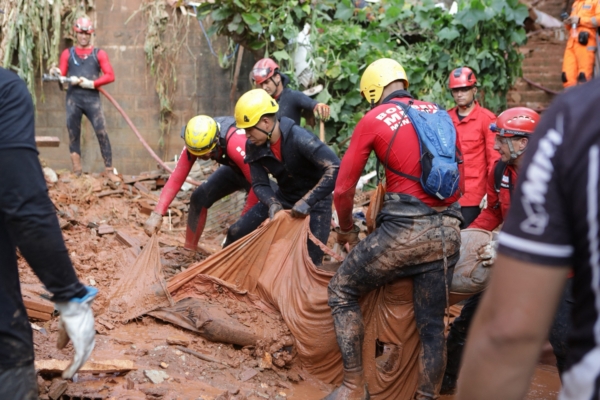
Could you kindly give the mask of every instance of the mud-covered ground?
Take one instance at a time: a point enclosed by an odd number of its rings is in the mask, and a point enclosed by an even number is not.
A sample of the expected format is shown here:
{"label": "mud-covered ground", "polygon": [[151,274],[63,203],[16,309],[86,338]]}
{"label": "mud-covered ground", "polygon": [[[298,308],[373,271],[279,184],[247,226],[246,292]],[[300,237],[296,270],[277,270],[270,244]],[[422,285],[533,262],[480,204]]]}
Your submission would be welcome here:
{"label": "mud-covered ground", "polygon": [[[68,250],[79,277],[86,285],[96,286],[100,292],[93,306],[96,317],[96,347],[91,357],[93,361],[121,359],[134,361],[137,369],[129,372],[105,374],[80,373],[69,383],[62,399],[322,399],[332,388],[305,373],[295,360],[292,347],[275,346],[238,346],[212,342],[194,333],[148,316],[123,324],[112,319],[109,310],[109,296],[118,276],[131,265],[137,251],[135,245],[144,245],[148,239],[143,232],[142,224],[157,192],[143,193],[131,185],[109,186],[109,181],[97,175],[85,175],[78,178],[64,171],[55,183],[49,183],[50,196],[56,206]],[[173,208],[171,223],[165,218],[160,238],[161,262],[166,279],[183,270],[190,264],[200,260],[220,247],[224,230],[213,229],[205,233],[200,243],[207,253],[192,253],[182,249],[188,195],[177,199],[178,208]],[[71,344],[64,350],[56,350],[57,320],[55,316],[49,321],[33,320],[36,359],[69,360],[72,356]],[[560,384],[554,366],[540,365],[528,399],[550,399],[556,397]],[[41,374],[38,379],[41,399],[48,399],[59,384],[60,376]],[[21,257],[19,263],[21,280],[24,284],[35,285],[41,284]],[[273,339],[282,343],[289,332],[281,319],[270,316],[269,322],[280,337]],[[252,324],[256,310],[240,309],[249,306],[234,305],[236,313],[248,313],[244,323]],[[135,247],[130,247],[117,239],[117,232],[122,233]],[[188,349],[215,360],[207,362],[184,350]],[[106,224],[114,229],[115,233],[99,234],[107,230]],[[163,379],[160,384],[150,380],[153,375]],[[226,311],[232,304],[222,301]]]}

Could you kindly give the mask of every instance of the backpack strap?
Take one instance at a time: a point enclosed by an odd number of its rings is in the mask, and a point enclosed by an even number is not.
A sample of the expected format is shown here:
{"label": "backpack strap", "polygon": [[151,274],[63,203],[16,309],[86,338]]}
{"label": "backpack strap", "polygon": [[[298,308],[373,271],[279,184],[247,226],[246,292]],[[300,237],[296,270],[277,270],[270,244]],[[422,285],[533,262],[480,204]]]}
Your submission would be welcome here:
{"label": "backpack strap", "polygon": [[[494,169],[494,188],[497,193],[499,193],[501,188],[503,176],[509,164],[500,160],[499,160],[496,165]],[[508,187],[511,198],[512,196],[514,186],[510,178],[510,173],[508,176],[509,180]],[[498,202],[492,207],[496,209],[500,207],[500,199],[498,196]]]}
{"label": "backpack strap", "polygon": [[405,178],[410,179],[417,182],[420,182],[420,178],[409,175],[396,170],[392,168],[388,165],[389,156],[391,149],[392,145],[394,142],[397,134],[405,118],[408,118],[408,109],[413,105],[413,100],[411,99],[408,104],[391,100],[383,104],[391,103],[400,107],[404,113],[403,118],[398,122],[398,126],[393,135],[387,150],[383,166],[388,169],[394,173]]}

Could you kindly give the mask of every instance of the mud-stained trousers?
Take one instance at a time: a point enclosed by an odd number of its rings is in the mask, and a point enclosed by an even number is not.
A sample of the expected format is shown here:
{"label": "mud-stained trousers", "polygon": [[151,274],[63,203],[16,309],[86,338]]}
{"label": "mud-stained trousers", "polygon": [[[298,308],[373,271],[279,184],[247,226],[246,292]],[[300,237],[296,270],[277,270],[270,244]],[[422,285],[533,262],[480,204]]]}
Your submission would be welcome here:
{"label": "mud-stained trousers", "polygon": [[[444,314],[446,305],[446,289],[450,287],[454,266],[459,258],[460,242],[459,226],[461,222],[460,207],[456,203],[443,212],[439,213],[412,196],[401,194],[387,193],[385,199],[384,206],[377,219],[377,229],[352,250],[329,283],[328,292],[338,342],[342,355],[345,370],[353,370],[362,367],[362,346],[364,335],[364,328],[359,302],[361,296],[377,288],[401,278],[412,277],[415,319],[421,342],[420,371],[416,397],[420,399],[436,399],[441,385],[445,364]],[[444,252],[447,257],[446,267],[444,261]]]}
{"label": "mud-stained trousers", "polygon": [[38,389],[36,372],[33,364],[29,364],[28,366],[16,367],[8,369],[0,369],[0,399],[5,400],[38,400]]}
{"label": "mud-stained trousers", "polygon": [[66,99],[66,109],[67,127],[69,135],[69,152],[81,155],[81,147],[80,143],[81,135],[81,125],[82,115],[86,116],[92,124],[98,140],[105,167],[112,167],[112,152],[110,143],[106,128],[106,124],[100,99],[99,92],[95,90],[90,90],[85,92],[80,91],[72,93],[68,93]]}
{"label": "mud-stained trousers", "polygon": [[[264,221],[269,217],[269,207],[260,202],[252,208],[234,224],[229,228],[225,245],[225,247],[255,230]],[[314,236],[322,242],[326,244],[331,230],[332,206],[332,195],[329,195],[318,202],[311,208],[310,217],[310,229]],[[322,265],[323,251],[309,239],[307,242],[309,255],[315,265]],[[294,204],[283,199],[279,190],[275,190],[275,194],[278,200],[286,210],[292,209]]]}
{"label": "mud-stained trousers", "polygon": [[[475,295],[469,298],[464,305],[460,315],[455,319],[451,326],[447,341],[447,365],[444,380],[444,386],[448,385],[448,389],[453,389],[456,385],[462,357],[468,331],[479,303],[484,292]],[[571,309],[574,302],[572,295],[572,277],[567,281],[557,312],[550,330],[549,340],[553,348],[553,351],[557,361],[556,365],[560,376],[565,369],[568,346],[568,336],[571,324],[570,317]]]}
{"label": "mud-stained trousers", "polygon": [[251,185],[242,174],[235,171],[230,166],[220,166],[209,178],[192,193],[189,206],[185,248],[192,249],[196,248],[205,226],[207,214],[207,210],[217,201],[239,190],[249,191]]}

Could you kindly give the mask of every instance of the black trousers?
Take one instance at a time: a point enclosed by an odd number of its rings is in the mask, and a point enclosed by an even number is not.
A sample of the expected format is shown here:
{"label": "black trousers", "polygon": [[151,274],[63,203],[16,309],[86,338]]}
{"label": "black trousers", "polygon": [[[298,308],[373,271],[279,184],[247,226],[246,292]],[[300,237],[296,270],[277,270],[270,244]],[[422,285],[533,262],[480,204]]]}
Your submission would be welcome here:
{"label": "black trousers", "polygon": [[33,363],[26,366],[12,368],[8,369],[0,370],[0,399],[5,400],[38,400],[38,388],[35,370]]}
{"label": "black trousers", "polygon": [[461,212],[464,220],[460,227],[460,229],[464,229],[468,227],[477,217],[481,212],[481,209],[477,206],[468,206],[464,207],[461,207]]}
{"label": "black trousers", "polygon": [[193,192],[190,200],[188,216],[188,226],[195,232],[197,228],[199,216],[203,209],[208,209],[217,201],[239,190],[245,190],[247,193],[250,189],[250,184],[245,178],[242,173],[238,173],[232,168],[228,166],[220,166],[214,173],[210,175],[208,179]]}
{"label": "black trousers", "polygon": [[[447,341],[447,365],[445,374],[455,381],[458,376],[464,347],[470,326],[482,296],[483,292],[475,295],[466,300],[460,315],[456,318],[451,326]],[[568,349],[568,336],[571,324],[570,317],[571,309],[574,302],[572,295],[572,277],[567,282],[559,306],[549,333],[549,340],[552,346],[557,362],[557,368],[560,375],[565,370],[566,360]]]}
{"label": "black trousers", "polygon": [[[332,310],[337,339],[342,355],[344,369],[349,370],[362,367],[362,346],[364,335],[364,328],[359,302],[361,296],[377,288],[401,278],[412,277],[415,319],[422,346],[420,357],[420,371],[417,391],[427,397],[434,398],[439,393],[444,371],[445,361],[444,315],[446,304],[446,285],[450,286],[454,266],[458,260],[460,246],[459,217],[436,212],[414,198],[408,202],[391,201],[386,193],[386,201],[378,219],[378,226],[374,232],[356,246],[346,258],[330,282],[328,288],[329,304]],[[411,207],[416,215],[402,216]],[[447,257],[446,268],[448,275],[444,276],[444,253]]]}
{"label": "black trousers", "polygon": [[[269,208],[260,201],[234,224],[230,226],[225,244],[227,246],[255,230],[264,221],[269,217]],[[332,204],[332,194],[313,205],[310,214],[310,229],[314,236],[322,242],[326,244],[331,230]],[[323,251],[311,241],[307,241],[309,256],[315,265],[322,265]],[[291,209],[294,205],[282,199],[279,191],[275,191],[277,197],[284,209]]]}
{"label": "black trousers", "polygon": [[66,100],[66,119],[69,136],[69,149],[70,153],[74,153],[81,154],[81,147],[80,143],[81,133],[81,124],[82,116],[85,115],[92,124],[98,140],[105,167],[112,167],[112,152],[110,143],[106,128],[106,124],[100,99],[99,92],[90,90],[89,92],[78,93],[74,94],[68,94]]}

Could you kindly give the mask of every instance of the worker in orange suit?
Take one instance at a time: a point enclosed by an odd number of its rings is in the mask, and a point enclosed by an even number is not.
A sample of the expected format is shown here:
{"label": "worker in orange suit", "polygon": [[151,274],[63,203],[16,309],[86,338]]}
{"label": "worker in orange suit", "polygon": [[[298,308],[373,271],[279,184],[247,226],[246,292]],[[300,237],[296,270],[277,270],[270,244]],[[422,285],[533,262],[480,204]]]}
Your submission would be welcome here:
{"label": "worker in orange suit", "polygon": [[597,0],[575,0],[573,4],[571,14],[565,21],[566,27],[570,34],[565,51],[563,64],[562,77],[562,81],[565,88],[589,81],[592,77],[597,46],[597,34],[598,22],[600,19],[600,2]]}

